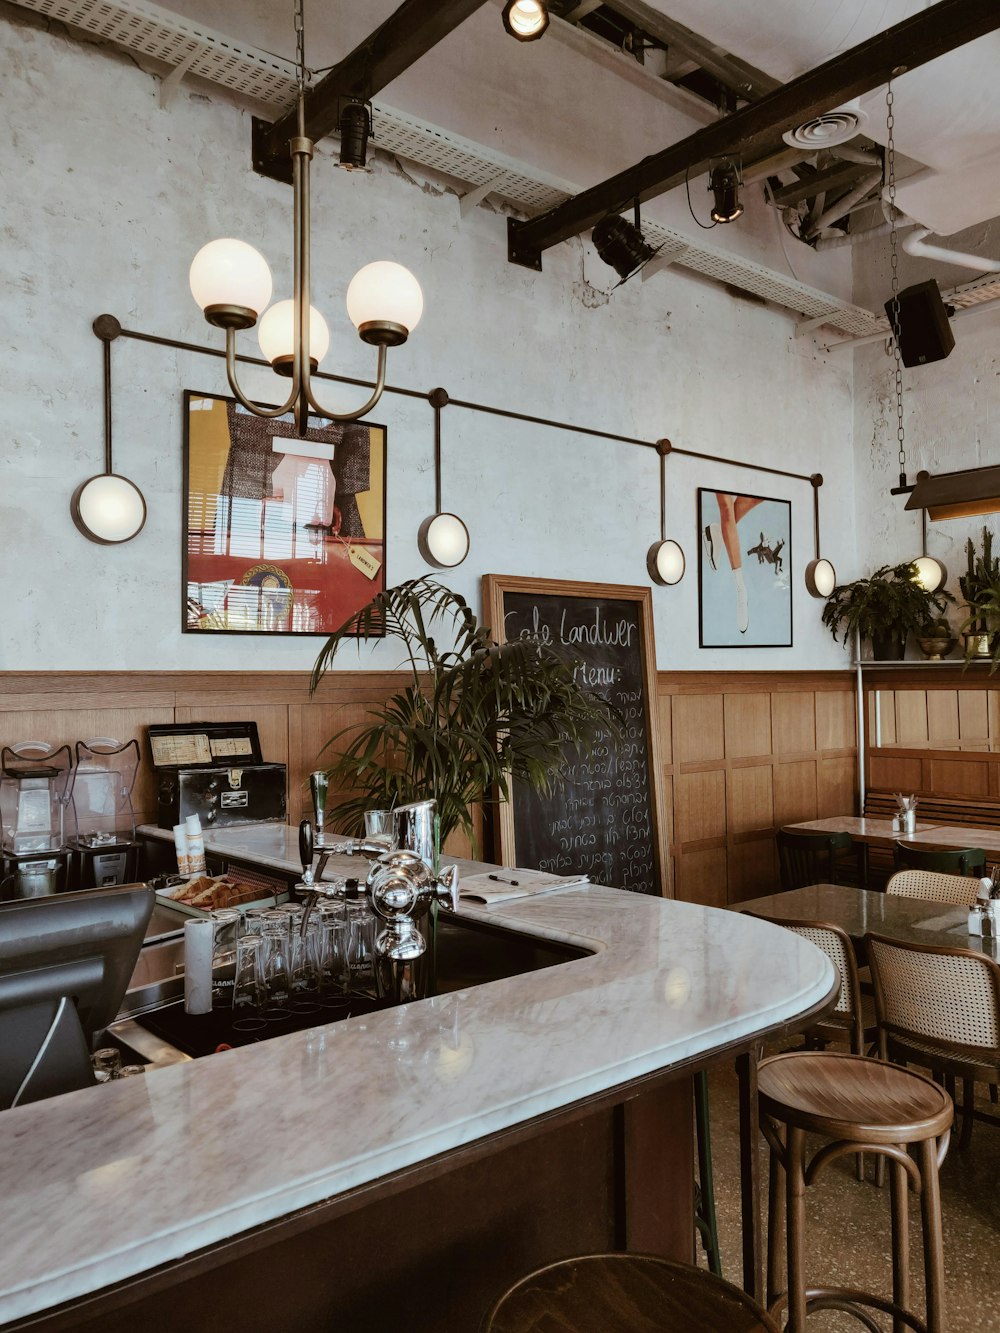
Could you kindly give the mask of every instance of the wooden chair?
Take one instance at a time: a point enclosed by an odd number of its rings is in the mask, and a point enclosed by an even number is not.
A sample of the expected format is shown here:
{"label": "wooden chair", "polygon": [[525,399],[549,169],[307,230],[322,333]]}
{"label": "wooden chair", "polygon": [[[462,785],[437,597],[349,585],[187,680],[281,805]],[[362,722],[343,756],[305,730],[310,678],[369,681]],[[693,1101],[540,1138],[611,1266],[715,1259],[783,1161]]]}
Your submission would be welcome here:
{"label": "wooden chair", "polygon": [[[819,1309],[845,1310],[870,1329],[879,1329],[867,1309],[892,1315],[894,1329],[912,1328],[927,1333],[944,1333],[943,1248],[938,1170],[947,1148],[954,1107],[945,1090],[921,1075],[884,1061],[834,1052],[790,1052],[765,1059],[758,1067],[760,1126],[770,1148],[767,1269],[767,1307],[772,1318],[787,1303],[786,1333],[806,1333],[806,1316]],[[829,1163],[842,1155],[864,1151],[889,1160],[891,1174],[892,1300],[855,1288],[817,1286],[805,1278],[805,1193]],[[921,1196],[926,1322],[917,1318],[910,1305],[908,1188],[911,1184]],[[786,1280],[782,1290],[780,1253],[781,1215],[785,1214]],[[818,1135],[827,1140],[808,1160],[806,1135]]]}
{"label": "wooden chair", "polygon": [[781,885],[783,892],[821,882],[836,882],[835,863],[838,856],[851,851],[852,839],[848,833],[824,833],[782,828],[776,834]]}
{"label": "wooden chair", "polygon": [[977,878],[960,875],[940,873],[921,869],[909,869],[895,872],[887,882],[885,893],[967,907],[975,902],[980,884]]}
{"label": "wooden chair", "polygon": [[947,1080],[963,1079],[961,1149],[969,1146],[973,1126],[975,1082],[995,1085],[1000,1079],[1000,965],[984,955],[970,949],[910,943],[870,933],[865,938],[874,984],[879,1033],[879,1047],[881,1056],[902,1063],[910,1061]]}
{"label": "wooden chair", "polygon": [[[835,1009],[806,1034],[809,1040],[822,1042],[847,1040],[853,1054],[865,1054],[866,1031],[870,1042],[875,1039],[875,1027],[865,1028],[857,960],[852,941],[845,931],[835,924],[760,916],[756,918],[793,931],[807,939],[827,954],[833,963],[842,983]],[[747,917],[757,915],[746,911]]]}
{"label": "wooden chair", "polygon": [[623,1253],[606,1253],[571,1258],[548,1265],[522,1278],[497,1301],[481,1324],[481,1333],[635,1333],[639,1330],[656,1330],[660,1333],[689,1333],[694,1329],[709,1333],[778,1333],[778,1326],[740,1289],[703,1269],[658,1257]]}
{"label": "wooden chair", "polygon": [[961,876],[982,875],[985,871],[986,859],[984,850],[973,847],[949,850],[932,850],[899,840],[894,847],[894,863],[897,869],[909,868]]}

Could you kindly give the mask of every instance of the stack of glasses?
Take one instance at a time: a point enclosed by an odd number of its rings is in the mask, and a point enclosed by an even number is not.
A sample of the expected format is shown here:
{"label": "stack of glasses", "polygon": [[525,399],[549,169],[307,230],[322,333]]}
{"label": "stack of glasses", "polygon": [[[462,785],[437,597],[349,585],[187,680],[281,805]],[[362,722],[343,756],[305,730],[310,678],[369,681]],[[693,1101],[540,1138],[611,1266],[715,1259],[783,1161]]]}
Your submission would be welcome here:
{"label": "stack of glasses", "polygon": [[365,899],[321,902],[314,910],[303,933],[304,907],[290,902],[273,909],[252,908],[242,913],[225,909],[214,912],[213,1008],[232,1007],[234,1031],[260,1031],[270,1022],[279,1022],[293,1015],[305,1015],[340,1006],[352,996],[375,997],[373,950],[376,922]]}

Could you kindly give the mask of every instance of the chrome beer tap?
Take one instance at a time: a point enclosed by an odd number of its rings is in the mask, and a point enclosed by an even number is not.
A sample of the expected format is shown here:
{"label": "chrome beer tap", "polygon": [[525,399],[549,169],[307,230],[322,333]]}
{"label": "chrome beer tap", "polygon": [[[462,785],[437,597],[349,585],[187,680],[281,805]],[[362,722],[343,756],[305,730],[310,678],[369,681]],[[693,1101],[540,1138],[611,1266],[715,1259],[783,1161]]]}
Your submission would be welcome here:
{"label": "chrome beer tap", "polygon": [[384,854],[371,868],[366,881],[366,895],[374,913],[385,923],[375,939],[375,962],[376,984],[379,997],[399,1005],[421,997],[421,961],[427,949],[427,940],[419,927],[435,903],[445,903],[455,912],[459,908],[459,870],[454,864],[435,874],[416,851],[402,849]]}
{"label": "chrome beer tap", "polygon": [[328,791],[328,774],[322,770],[318,770],[311,773],[309,778],[310,790],[313,808],[314,832],[313,844],[316,849],[323,849],[325,845],[325,835],[324,831],[326,804]]}

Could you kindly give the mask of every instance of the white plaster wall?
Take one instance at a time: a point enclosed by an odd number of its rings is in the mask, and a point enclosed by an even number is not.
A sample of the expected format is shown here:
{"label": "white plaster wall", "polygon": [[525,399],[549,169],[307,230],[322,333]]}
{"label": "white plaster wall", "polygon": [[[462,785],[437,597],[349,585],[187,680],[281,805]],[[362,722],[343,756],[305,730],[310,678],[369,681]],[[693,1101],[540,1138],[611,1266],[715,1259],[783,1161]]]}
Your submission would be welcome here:
{"label": "white plaster wall", "polygon": [[[934,473],[1000,463],[1000,306],[953,320],[956,345],[947,359],[903,370],[904,436],[909,481],[922,468]],[[858,504],[858,555],[856,568],[844,573],[852,578],[867,574],[878,565],[909,559],[920,553],[921,528],[917,513],[904,511],[905,498],[888,494],[899,474],[894,365],[882,342],[855,351],[855,461]],[[998,533],[997,514],[985,518],[935,522],[928,524],[928,550],[949,569],[949,590],[959,597],[958,576],[965,568],[964,544],[970,535],[979,543],[984,524]],[[856,296],[859,302],[877,310],[891,294],[890,241],[885,236],[855,247]],[[943,290],[976,278],[975,272],[915,259],[900,251],[900,287],[935,277]],[[942,241],[948,248],[1000,258],[1000,220],[993,220]],[[956,625],[963,615],[956,607],[950,614]]]}
{"label": "white plaster wall", "polygon": [[[234,233],[259,246],[272,262],[278,293],[290,285],[291,192],[249,170],[250,115],[226,99],[184,86],[168,112],[159,109],[157,81],[124,56],[0,18],[0,173],[2,180],[0,416],[5,456],[0,502],[4,557],[2,669],[305,668],[321,640],[184,636],[180,632],[181,390],[226,391],[220,361],[123,340],[114,345],[116,467],[139,483],[150,505],[147,526],[133,543],[107,549],[87,542],[71,524],[67,503],[74,486],[101,467],[101,351],[90,322],[106,310],[128,327],[221,346],[191,300],[186,277],[190,259],[206,238]],[[349,276],[368,260],[389,255],[412,267],[424,286],[427,313],[410,343],[390,356],[390,382],[424,391],[440,383],[453,395],[650,439],[667,435],[678,445],[808,473],[823,470],[824,553],[845,569],[854,552],[851,359],[823,358],[809,340],[792,340],[792,319],[678,271],[620,289],[610,301],[585,283],[579,241],[550,252],[541,276],[507,265],[505,218],[483,207],[462,223],[453,193],[386,160],[364,178],[336,171],[320,151],[314,177],[314,296],[333,326],[332,369],[365,376],[373,365],[342,311]],[[478,607],[480,574],[492,571],[646,584],[645,553],[659,526],[657,459],[651,452],[449,408],[444,415],[444,501],[464,515],[473,535],[472,555],[449,580]],[[659,665],[674,669],[823,667],[842,663],[800,581],[811,547],[811,487],[676,457],[668,462],[668,527],[688,551],[689,575],[677,589],[653,589]],[[795,647],[790,650],[698,650],[695,493],[698,485],[786,496],[793,501]],[[415,549],[415,528],[433,506],[432,415],[427,405],[387,395],[372,416],[389,429],[388,574],[391,583],[426,571]],[[344,655],[343,665],[395,666],[399,654],[377,643]],[[270,373],[250,371],[245,386],[262,399],[274,395]],[[339,405],[356,399],[350,390],[323,387]]]}

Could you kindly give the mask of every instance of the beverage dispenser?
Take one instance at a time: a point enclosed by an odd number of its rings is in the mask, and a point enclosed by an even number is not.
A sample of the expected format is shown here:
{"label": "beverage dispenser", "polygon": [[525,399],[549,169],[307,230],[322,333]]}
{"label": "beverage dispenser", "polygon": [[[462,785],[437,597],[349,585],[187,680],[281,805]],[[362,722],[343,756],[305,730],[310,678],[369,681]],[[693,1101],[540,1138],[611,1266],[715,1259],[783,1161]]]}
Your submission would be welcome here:
{"label": "beverage dispenser", "polygon": [[139,846],[135,838],[135,819],[132,796],[140,761],[139,745],[136,738],[124,743],[112,738],[98,737],[76,743],[76,760],[71,795],[77,833],[69,842],[72,854],[70,884],[79,889],[134,883],[138,879]]}
{"label": "beverage dispenser", "polygon": [[67,889],[70,854],[67,844],[67,833],[75,832],[70,805],[70,795],[73,761],[68,744],[57,749],[45,742],[23,741],[0,750],[0,823],[2,827],[2,865],[0,869],[0,899],[8,900],[44,896]]}

